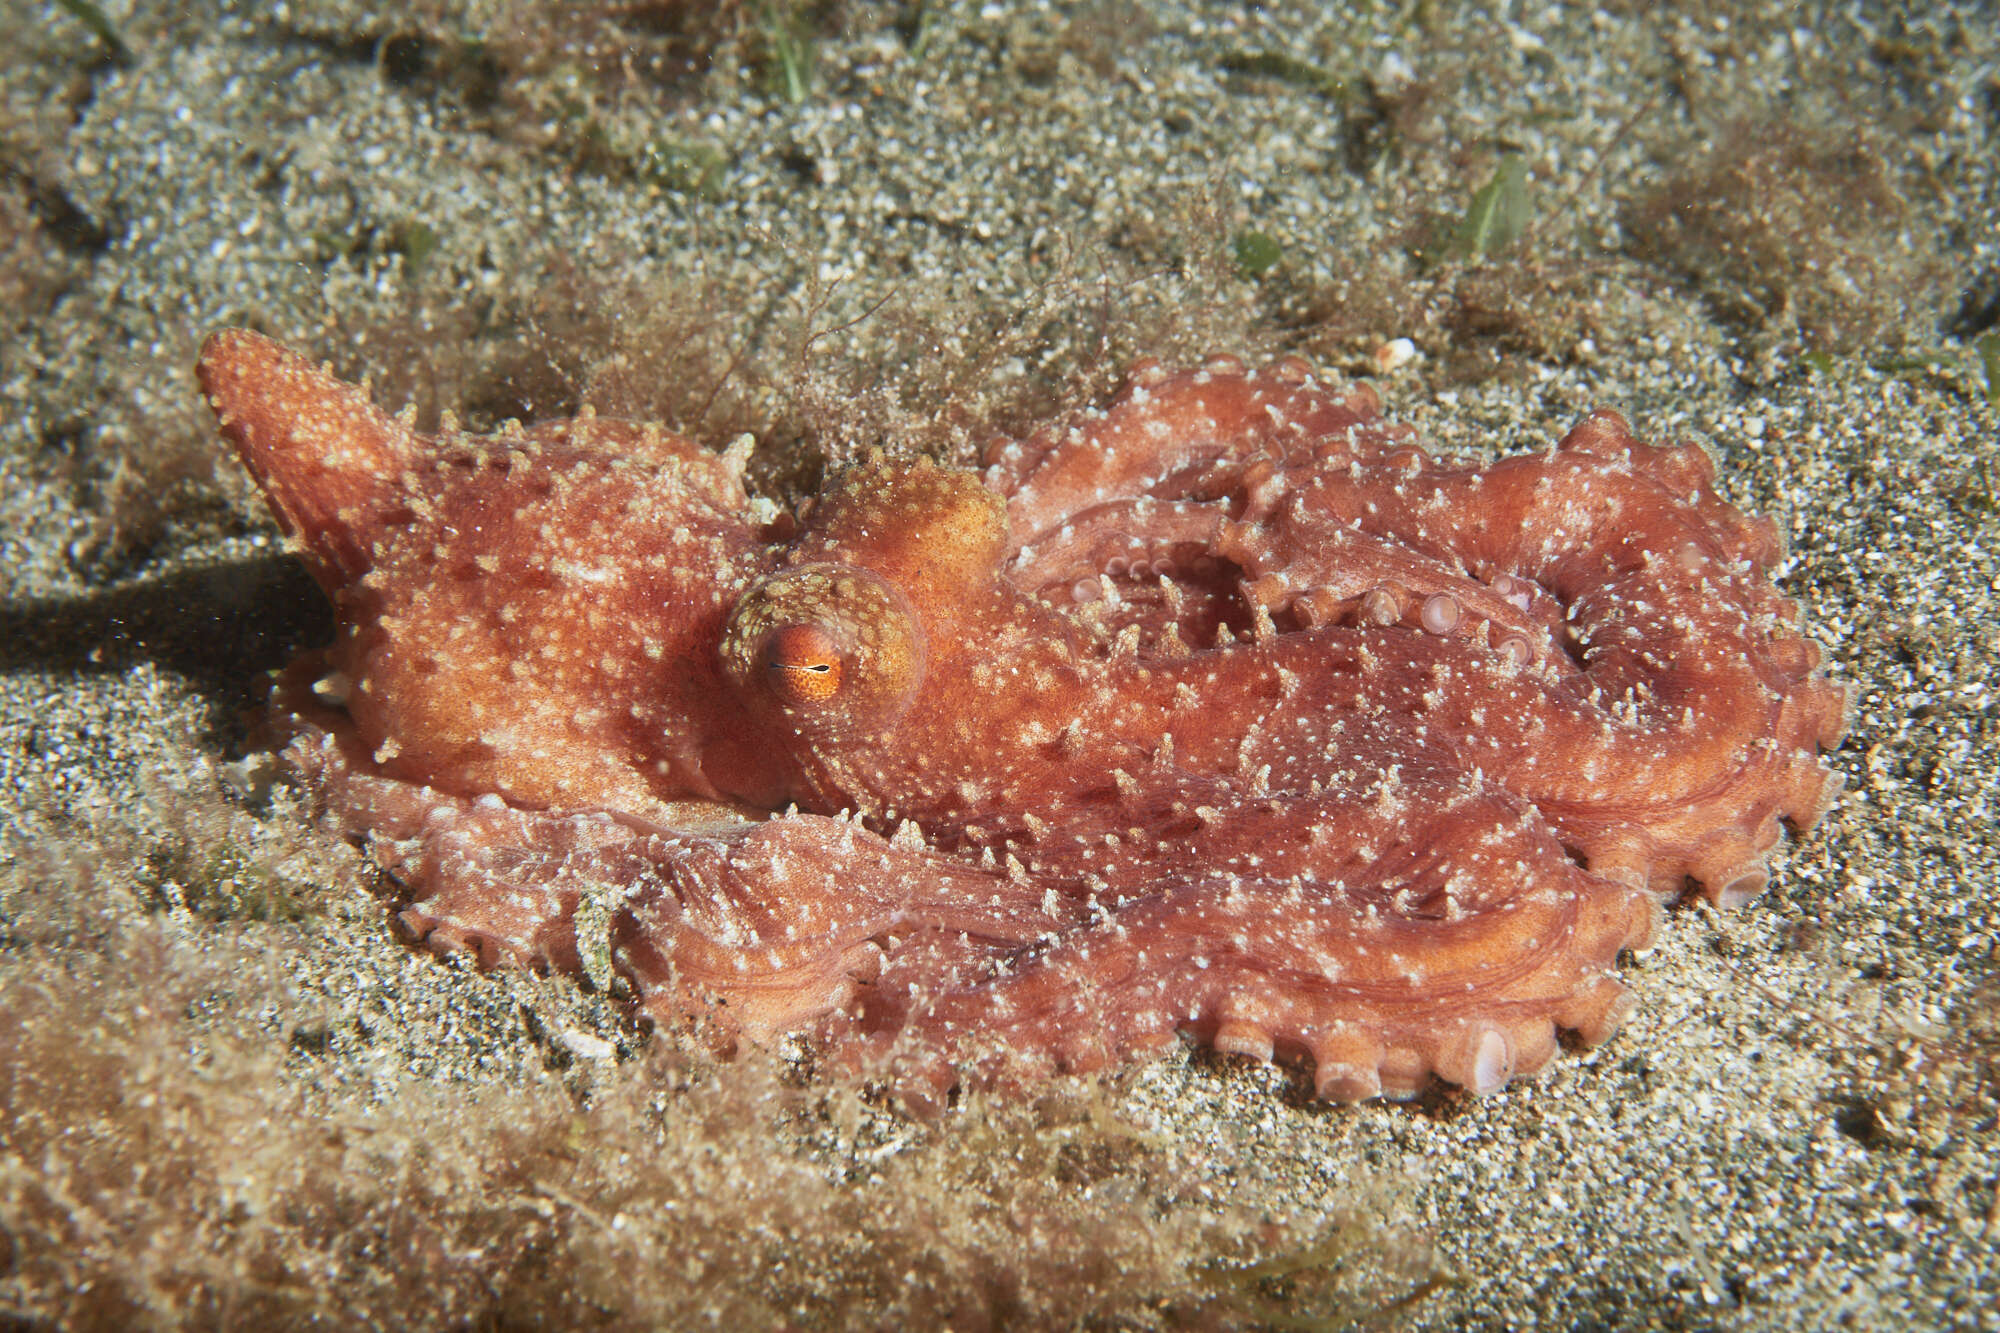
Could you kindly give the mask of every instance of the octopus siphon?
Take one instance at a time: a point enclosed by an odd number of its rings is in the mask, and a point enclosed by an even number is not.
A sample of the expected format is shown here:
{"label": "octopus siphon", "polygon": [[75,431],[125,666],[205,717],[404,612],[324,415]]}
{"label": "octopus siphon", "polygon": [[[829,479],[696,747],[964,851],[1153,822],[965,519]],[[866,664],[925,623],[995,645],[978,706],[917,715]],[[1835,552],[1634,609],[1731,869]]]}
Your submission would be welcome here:
{"label": "octopus siphon", "polygon": [[1631,1005],[1617,958],[1648,943],[1664,903],[1692,889],[1725,906],[1759,893],[1782,822],[1808,829],[1839,790],[1820,754],[1842,741],[1849,701],[1770,576],[1782,553],[1777,529],[1720,499],[1702,448],[1642,444],[1615,412],[1594,411],[1551,448],[1479,465],[1433,457],[1381,416],[1371,388],[1330,382],[1302,361],[1135,367],[1114,401],[990,448],[980,471],[872,453],[792,510],[747,492],[748,437],[718,454],[656,426],[582,416],[475,436],[448,419],[434,436],[267,337],[233,329],[208,339],[197,372],[222,427],[338,614],[338,640],[280,675],[270,713],[294,769],[399,889],[399,928],[428,947],[617,985],[654,1022],[696,1021],[725,1045],[801,1035],[838,1065],[885,1079],[915,1109],[942,1107],[957,1086],[1017,1088],[1158,1053],[1189,1037],[1228,1054],[1301,1063],[1326,1101],[1412,1097],[1437,1081],[1487,1094],[1550,1061],[1561,1033],[1587,1046],[1612,1034]]}

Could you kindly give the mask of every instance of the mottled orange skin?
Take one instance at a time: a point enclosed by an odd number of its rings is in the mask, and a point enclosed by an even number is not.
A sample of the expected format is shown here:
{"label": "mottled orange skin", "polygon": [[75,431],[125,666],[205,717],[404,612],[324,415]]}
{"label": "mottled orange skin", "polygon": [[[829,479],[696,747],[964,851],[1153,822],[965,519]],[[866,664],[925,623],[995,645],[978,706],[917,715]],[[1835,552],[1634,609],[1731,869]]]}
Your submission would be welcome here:
{"label": "mottled orange skin", "polygon": [[1476,467],[1433,461],[1380,421],[1368,390],[1337,391],[1291,361],[1253,373],[1226,359],[1178,376],[1141,366],[1115,404],[994,448],[984,473],[878,458],[846,470],[795,516],[746,496],[739,463],[652,428],[586,418],[488,437],[418,436],[353,389],[253,333],[211,338],[199,372],[224,428],[341,613],[340,641],[289,672],[276,700],[297,766],[410,893],[401,921],[432,947],[586,972],[603,942],[578,924],[607,920],[611,962],[655,1018],[701,1013],[756,1041],[802,1029],[861,1066],[890,1057],[904,1093],[924,1103],[966,1074],[1001,1083],[1158,1051],[1184,1031],[1233,1053],[1308,1058],[1328,1099],[1413,1094],[1435,1076],[1484,1092],[1548,1060],[1559,1028],[1595,1042],[1613,1031],[1628,1001],[1611,969],[1690,880],[1724,903],[1755,893],[1782,819],[1809,826],[1836,789],[1818,754],[1844,733],[1846,701],[1768,579],[1776,531],[1723,503],[1701,450],[1641,445],[1613,413],[1595,413],[1551,451]]}

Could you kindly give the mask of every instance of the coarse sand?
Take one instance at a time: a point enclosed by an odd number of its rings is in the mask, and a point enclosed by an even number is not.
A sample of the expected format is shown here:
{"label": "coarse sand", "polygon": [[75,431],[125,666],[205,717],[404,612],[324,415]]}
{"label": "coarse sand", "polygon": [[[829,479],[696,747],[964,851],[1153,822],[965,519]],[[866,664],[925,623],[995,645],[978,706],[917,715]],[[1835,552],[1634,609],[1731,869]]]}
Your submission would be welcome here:
{"label": "coarse sand", "polygon": [[[1141,1328],[2000,1329],[2000,205],[2000,25],[1991,6],[1279,5],[637,3],[0,1],[0,1323],[10,1328]],[[259,327],[372,384],[379,401],[480,426],[576,410],[655,417],[713,444],[754,434],[756,485],[786,501],[822,467],[875,444],[964,459],[989,435],[1108,393],[1133,358],[1299,352],[1375,387],[1442,454],[1543,447],[1592,405],[1618,407],[1643,437],[1704,443],[1732,501],[1777,517],[1792,552],[1780,574],[1856,698],[1839,805],[1774,860],[1771,889],[1740,911],[1683,904],[1625,973],[1639,1006],[1618,1037],[1491,1096],[1330,1108],[1293,1072],[1192,1051],[1019,1105],[974,1098],[934,1125],[908,1124],[795,1049],[723,1061],[567,981],[477,972],[399,944],[363,856],[325,830],[246,729],[267,672],[329,633],[331,618],[212,429],[189,372],[201,336],[225,324]]]}

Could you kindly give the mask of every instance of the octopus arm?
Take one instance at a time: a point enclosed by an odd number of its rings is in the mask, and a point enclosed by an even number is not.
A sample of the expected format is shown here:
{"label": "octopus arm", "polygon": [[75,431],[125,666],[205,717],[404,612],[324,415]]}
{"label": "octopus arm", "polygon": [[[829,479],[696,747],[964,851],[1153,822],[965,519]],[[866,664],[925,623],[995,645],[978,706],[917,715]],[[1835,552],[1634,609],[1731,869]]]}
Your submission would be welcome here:
{"label": "octopus arm", "polygon": [[920,956],[938,973],[1002,956],[1075,924],[1080,907],[1033,884],[988,875],[919,846],[900,845],[843,818],[792,813],[721,832],[673,832],[649,848],[647,875],[612,926],[618,966],[636,984],[648,1013],[665,1022],[689,1012],[707,1012],[725,1028],[763,1043],[786,1031],[807,1027],[848,1006],[877,980],[885,956],[907,969]]}
{"label": "octopus arm", "polygon": [[1289,358],[1251,372],[1233,357],[1217,357],[1199,371],[1169,374],[1155,363],[1140,363],[1110,407],[1051,425],[1022,441],[1002,441],[989,449],[986,484],[1008,499],[1008,524],[1018,543],[1032,545],[1092,507],[1142,496],[1167,498],[1201,492],[1223,494],[1256,460],[1274,461],[1304,443],[1372,456],[1403,432],[1379,423],[1379,399],[1360,384],[1340,390],[1314,376],[1304,362]]}
{"label": "octopus arm", "polygon": [[607,821],[587,822],[514,808],[494,800],[471,800],[383,775],[359,751],[350,732],[314,727],[293,716],[294,736],[285,753],[297,771],[308,780],[342,831],[367,838],[374,861],[399,891],[398,929],[405,937],[437,953],[467,953],[483,967],[518,966],[576,974],[582,972],[574,917],[584,891],[595,891],[598,883],[575,872],[599,873],[606,845],[626,841],[622,831]]}
{"label": "octopus arm", "polygon": [[1188,839],[1183,865],[1223,868],[1169,874],[1085,925],[1018,952],[939,959],[899,949],[870,987],[865,1005],[842,1011],[831,1028],[847,1047],[893,1063],[899,1088],[919,1109],[933,1104],[962,1068],[977,1082],[1011,1084],[1058,1070],[1090,1070],[1166,1048],[1180,1030],[1234,1054],[1310,1061],[1319,1096],[1344,1101],[1415,1094],[1435,1075],[1486,1092],[1547,1062],[1560,1029],[1593,1043],[1614,1032],[1629,1002],[1609,971],[1619,951],[1648,941],[1659,909],[1652,894],[1580,869],[1534,812],[1504,793],[1471,796],[1450,783],[1419,781],[1387,803],[1374,790],[1332,794],[1256,812],[1248,808]]}
{"label": "octopus arm", "polygon": [[[1480,769],[1539,806],[1596,868],[1672,891],[1691,876],[1716,898],[1736,902],[1757,892],[1782,819],[1808,827],[1838,788],[1819,757],[1845,734],[1848,694],[1819,671],[1821,651],[1793,629],[1798,609],[1772,589],[1764,570],[1779,551],[1770,525],[1745,519],[1711,492],[1707,459],[1697,448],[1654,449],[1633,441],[1616,415],[1601,412],[1573,431],[1554,454],[1506,459],[1482,471],[1438,467],[1415,457],[1313,476],[1299,500],[1264,522],[1231,524],[1220,549],[1246,568],[1246,591],[1312,624],[1375,600],[1385,622],[1425,631],[1382,646],[1381,659],[1403,667],[1377,673],[1377,702],[1422,709],[1442,725],[1478,738]],[[1371,576],[1383,583],[1356,597],[1356,589]]]}
{"label": "octopus arm", "polygon": [[517,807],[495,797],[467,798],[384,774],[335,711],[294,707],[288,756],[344,830],[368,837],[375,860],[400,890],[399,929],[433,953],[467,953],[480,964],[585,973],[577,924],[585,903],[607,916],[613,965],[637,986],[646,1012],[663,1021],[698,1011],[716,1018],[719,1030],[761,1043],[816,1022],[845,1004],[878,969],[885,946],[901,947],[902,937],[929,933],[951,943],[930,956],[989,959],[1074,923],[1082,908],[1036,886],[989,876],[923,849],[898,845],[847,819],[792,813],[765,820],[713,802],[676,802],[643,815],[611,810],[541,810]]}
{"label": "octopus arm", "polygon": [[1016,585],[1029,592],[1061,592],[1065,597],[1079,581],[1094,584],[1101,573],[1117,579],[1130,578],[1135,567],[1169,576],[1181,565],[1214,549],[1227,516],[1220,503],[1190,500],[1160,501],[1148,497],[1110,502],[1088,508],[1031,546],[1017,549],[1005,572]]}

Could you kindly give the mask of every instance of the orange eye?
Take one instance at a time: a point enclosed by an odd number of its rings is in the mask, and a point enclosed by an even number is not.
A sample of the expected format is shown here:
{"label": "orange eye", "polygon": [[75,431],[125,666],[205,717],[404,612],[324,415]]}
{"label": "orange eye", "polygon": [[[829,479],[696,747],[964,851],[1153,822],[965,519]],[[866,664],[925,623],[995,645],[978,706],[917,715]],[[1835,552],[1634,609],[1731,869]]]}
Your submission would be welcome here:
{"label": "orange eye", "polygon": [[793,705],[822,704],[833,698],[840,690],[843,673],[841,654],[832,637],[819,625],[795,624],[777,630],[768,641],[766,660],[771,687],[782,700]]}

